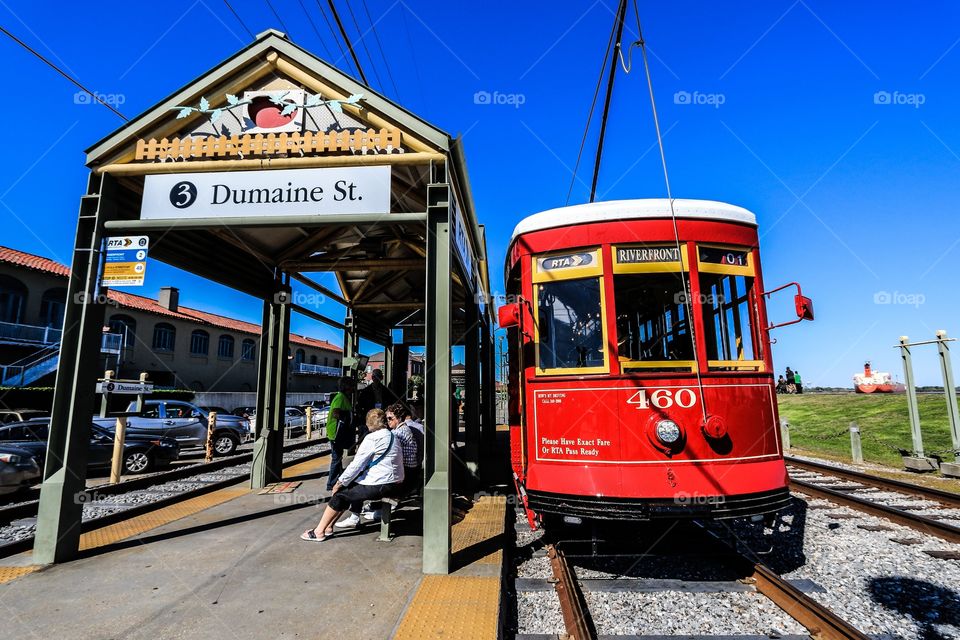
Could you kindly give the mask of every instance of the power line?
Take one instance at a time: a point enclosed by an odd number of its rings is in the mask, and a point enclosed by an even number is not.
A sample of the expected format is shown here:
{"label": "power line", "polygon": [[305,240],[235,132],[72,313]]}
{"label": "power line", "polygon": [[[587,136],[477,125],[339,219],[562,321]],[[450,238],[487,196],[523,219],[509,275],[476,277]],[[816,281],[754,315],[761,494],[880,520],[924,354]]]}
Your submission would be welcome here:
{"label": "power line", "polygon": [[348,48],[358,72],[364,84],[370,86],[363,71],[355,51],[351,43],[335,6],[333,0],[328,0],[328,3],[341,34]]}
{"label": "power line", "polygon": [[597,81],[578,153],[565,204],[569,204],[570,199],[575,184],[578,171],[593,115],[607,64],[617,27],[615,23],[612,27],[598,75]]}
{"label": "power line", "polygon": [[78,81],[57,66],[38,52],[4,28],[0,25],[0,30],[22,47],[52,68],[58,73],[83,91],[90,95],[95,101],[109,109],[126,122],[129,119],[112,106],[99,97],[96,93],[88,89]]}
{"label": "power line", "polygon": [[309,14],[302,0],[297,0],[301,7],[316,35],[328,58],[332,59],[332,56],[327,46],[323,40],[318,29],[316,25]]}
{"label": "power line", "polygon": [[276,10],[270,0],[264,0],[280,24],[286,34],[290,36],[291,34],[287,27],[284,23],[278,12]]}
{"label": "power line", "polygon": [[417,80],[417,88],[422,104],[426,104],[425,97],[423,91],[423,83],[418,64],[416,52],[419,50],[413,46],[412,39],[407,21],[406,14],[407,8],[406,4],[402,3],[401,11],[401,17],[406,35]]}
{"label": "power line", "polygon": [[358,35],[360,44],[362,45],[374,74],[379,89],[383,93],[383,84],[378,72],[375,64],[374,64],[365,40],[364,36],[361,32],[358,22],[348,0],[346,5]]}
{"label": "power line", "polygon": [[[618,61],[616,55],[612,56],[602,115],[593,176],[591,186],[589,202],[594,202],[599,174],[607,120],[609,112],[617,65]],[[623,29],[627,4],[627,0],[621,0],[616,20],[617,30],[614,46],[615,49],[619,47]]]}
{"label": "power line", "polygon": [[247,32],[251,39],[255,39],[255,36],[251,30],[247,26],[240,16],[234,9],[230,4],[229,0],[224,0],[224,2],[230,11],[235,17],[241,25]]}
{"label": "power line", "polygon": [[362,0],[362,4],[367,17],[370,22],[373,33],[387,72],[389,79],[394,90],[394,94],[398,100],[402,102],[398,88],[393,77],[389,62],[385,56],[381,41],[379,37],[373,20],[368,8],[366,0]]}
{"label": "power line", "polygon": [[[323,17],[326,24],[340,53],[340,57],[335,64],[339,63],[340,60],[344,60],[347,55],[333,26],[326,12],[320,3],[320,0],[315,0],[319,11]],[[347,66],[349,70],[349,62]]]}

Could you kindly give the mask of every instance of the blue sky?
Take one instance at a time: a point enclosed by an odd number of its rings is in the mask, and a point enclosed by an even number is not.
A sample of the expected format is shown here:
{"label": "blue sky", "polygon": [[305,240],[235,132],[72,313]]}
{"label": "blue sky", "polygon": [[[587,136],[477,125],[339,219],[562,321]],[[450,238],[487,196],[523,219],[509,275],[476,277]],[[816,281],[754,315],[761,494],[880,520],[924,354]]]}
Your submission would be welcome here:
{"label": "blue sky", "polygon": [[[903,3],[770,0],[763,2],[640,2],[674,196],[723,200],[752,209],[759,217],[767,287],[796,280],[815,301],[817,321],[779,330],[773,356],[779,370],[788,365],[802,372],[807,384],[845,385],[868,357],[877,369],[901,373],[894,345],[899,335],[928,340],[938,328],[960,336],[960,301],[954,279],[960,260],[960,131],[954,119],[960,98],[960,5],[952,2]],[[615,8],[614,0],[551,4],[548,11],[536,3],[367,0],[397,87],[395,92],[371,33],[367,38],[372,64],[360,44],[360,57],[373,86],[446,131],[463,134],[479,218],[487,226],[492,278],[499,289],[503,256],[513,226],[524,216],[565,203],[582,130]],[[248,43],[251,38],[221,0],[155,3],[99,2],[94,9],[78,3],[58,3],[55,12],[42,3],[0,0],[0,23],[133,117]],[[6,38],[1,41],[11,94],[0,106],[9,134],[0,162],[0,243],[68,262],[79,198],[86,183],[83,150],[122,123],[108,109],[76,99],[76,88]],[[637,55],[632,73],[617,78],[599,187],[600,199],[665,196],[644,76]],[[130,291],[152,296],[165,284],[180,286],[182,303],[259,322],[259,306],[249,298],[154,262],[149,264],[146,287]],[[318,39],[298,0],[271,0],[294,42],[348,70],[313,0],[302,1],[323,38]],[[232,3],[252,32],[281,26],[266,1]],[[914,355],[919,384],[940,384],[940,375],[932,349]],[[294,330],[338,341],[336,332],[299,320]],[[486,91],[506,104],[478,104],[475,94]],[[771,315],[786,317],[792,302],[783,296]],[[586,201],[588,189],[578,182],[570,203]],[[352,3],[363,29],[368,23],[360,3]],[[636,39],[632,14],[623,41]],[[342,0],[339,4],[352,34],[357,38]],[[580,176],[589,183],[589,161]]]}

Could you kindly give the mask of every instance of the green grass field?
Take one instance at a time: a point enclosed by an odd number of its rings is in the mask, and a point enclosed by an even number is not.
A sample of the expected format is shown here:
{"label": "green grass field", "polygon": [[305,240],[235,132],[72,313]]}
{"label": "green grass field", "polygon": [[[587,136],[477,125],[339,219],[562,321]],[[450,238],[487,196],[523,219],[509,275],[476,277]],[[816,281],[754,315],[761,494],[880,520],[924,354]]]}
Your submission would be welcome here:
{"label": "green grass field", "polygon": [[[850,461],[850,441],[847,429],[852,421],[856,421],[861,429],[864,460],[897,467],[901,466],[901,457],[893,448],[912,449],[912,441],[905,394],[868,394],[822,394],[778,395],[780,418],[789,420],[792,446],[806,450],[828,454]],[[945,396],[941,394],[922,394],[918,396],[920,418],[925,453],[950,449],[951,443]],[[948,455],[944,459],[952,461],[952,456]]]}

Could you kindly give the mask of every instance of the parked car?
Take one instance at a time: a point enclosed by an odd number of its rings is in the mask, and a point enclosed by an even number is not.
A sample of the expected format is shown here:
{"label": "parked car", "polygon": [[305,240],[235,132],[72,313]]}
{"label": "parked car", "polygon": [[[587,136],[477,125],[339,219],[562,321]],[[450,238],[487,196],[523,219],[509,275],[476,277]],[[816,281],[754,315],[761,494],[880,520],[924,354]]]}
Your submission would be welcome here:
{"label": "parked car", "polygon": [[[300,407],[288,406],[284,408],[284,425],[291,433],[296,432],[300,434],[304,433],[306,429],[306,413],[304,409]],[[326,418],[329,412],[328,408],[312,410],[313,429],[317,429],[326,424]],[[257,418],[256,413],[250,416],[251,424],[255,427]]]}
{"label": "parked car", "polygon": [[318,400],[311,400],[298,405],[300,408],[305,410],[309,406],[318,409],[323,408],[329,405],[329,402],[325,399],[320,399]]}
{"label": "parked car", "polygon": [[207,412],[208,414],[212,412],[217,412],[218,417],[226,415],[234,415],[226,409],[222,407],[216,406],[211,406],[201,405],[199,408]]}
{"label": "parked car", "polygon": [[[128,474],[141,473],[166,466],[179,458],[179,445],[171,438],[160,437],[130,429],[125,435],[123,457],[123,472]],[[47,450],[47,444],[49,432],[49,420],[34,420],[28,422],[14,423],[0,427],[0,446],[13,446],[27,451],[36,458],[37,464],[42,468]],[[114,433],[94,423],[91,428],[88,454],[88,469],[110,469],[114,448]]]}
{"label": "parked car", "polygon": [[50,416],[50,412],[45,410],[33,409],[0,409],[0,424],[6,424],[16,422],[21,422],[36,418],[44,418]]}
{"label": "parked car", "polygon": [[236,416],[247,418],[255,414],[256,410],[256,406],[241,406],[235,408],[231,413]]}
{"label": "parked car", "polygon": [[0,495],[12,494],[40,481],[42,474],[42,468],[32,453],[28,450],[19,447],[0,444]]}
{"label": "parked car", "polygon": [[[181,448],[204,447],[206,443],[208,423],[208,412],[201,408],[188,402],[169,400],[145,400],[142,415],[128,417],[128,428],[158,436],[170,437],[176,440]],[[250,420],[228,414],[218,415],[216,429],[213,435],[213,447],[215,455],[229,455],[235,452],[239,445],[251,439]],[[94,422],[111,431],[115,428],[115,419],[111,418],[107,419],[95,418]],[[131,402],[127,410],[132,413],[136,408],[136,402]]]}

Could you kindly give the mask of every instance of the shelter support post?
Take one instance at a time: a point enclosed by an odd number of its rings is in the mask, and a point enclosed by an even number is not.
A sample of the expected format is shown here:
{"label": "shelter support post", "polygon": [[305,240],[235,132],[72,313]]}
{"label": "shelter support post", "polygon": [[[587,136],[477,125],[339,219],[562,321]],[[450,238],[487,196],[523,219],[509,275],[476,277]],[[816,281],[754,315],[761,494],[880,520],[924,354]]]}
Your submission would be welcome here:
{"label": "shelter support post", "polygon": [[356,322],[354,316],[350,313],[345,319],[344,323],[343,338],[343,358],[341,362],[343,369],[343,375],[355,378],[353,374],[356,370],[354,366],[348,363],[354,358],[356,358],[359,352],[359,335],[356,328]]}
{"label": "shelter support post", "polygon": [[452,512],[451,483],[451,393],[450,389],[451,357],[451,240],[449,226],[451,194],[448,184],[430,184],[428,190],[426,301],[426,338],[425,407],[426,429],[424,465],[425,469],[425,480],[423,504],[423,544],[422,569],[425,574],[446,574],[450,572]]}
{"label": "shelter support post", "polygon": [[48,447],[39,504],[33,555],[33,561],[39,565],[74,559],[79,549],[83,501],[77,498],[85,489],[91,417],[94,413],[94,391],[100,360],[100,337],[105,315],[105,293],[100,290],[98,282],[101,263],[102,225],[114,209],[115,183],[111,175],[103,175],[98,190],[93,182],[90,190],[100,192],[82,197],[72,260],[50,425]]}
{"label": "shelter support post", "polygon": [[251,488],[257,489],[282,480],[282,458],[284,427],[284,409],[287,385],[289,329],[290,325],[289,290],[278,289],[271,300],[264,302],[261,335],[256,415],[256,437],[251,475]]}
{"label": "shelter support post", "polygon": [[[496,394],[494,356],[494,350],[489,319],[485,317],[480,327],[481,397],[481,458],[485,460],[492,460],[496,446]],[[485,479],[489,479],[491,470],[488,464],[484,464],[482,469]]]}
{"label": "shelter support post", "polygon": [[464,412],[465,434],[464,462],[473,480],[478,477],[480,466],[480,375],[479,312],[475,300],[469,300],[465,306],[466,331],[463,337],[465,373],[464,386],[465,401]]}

